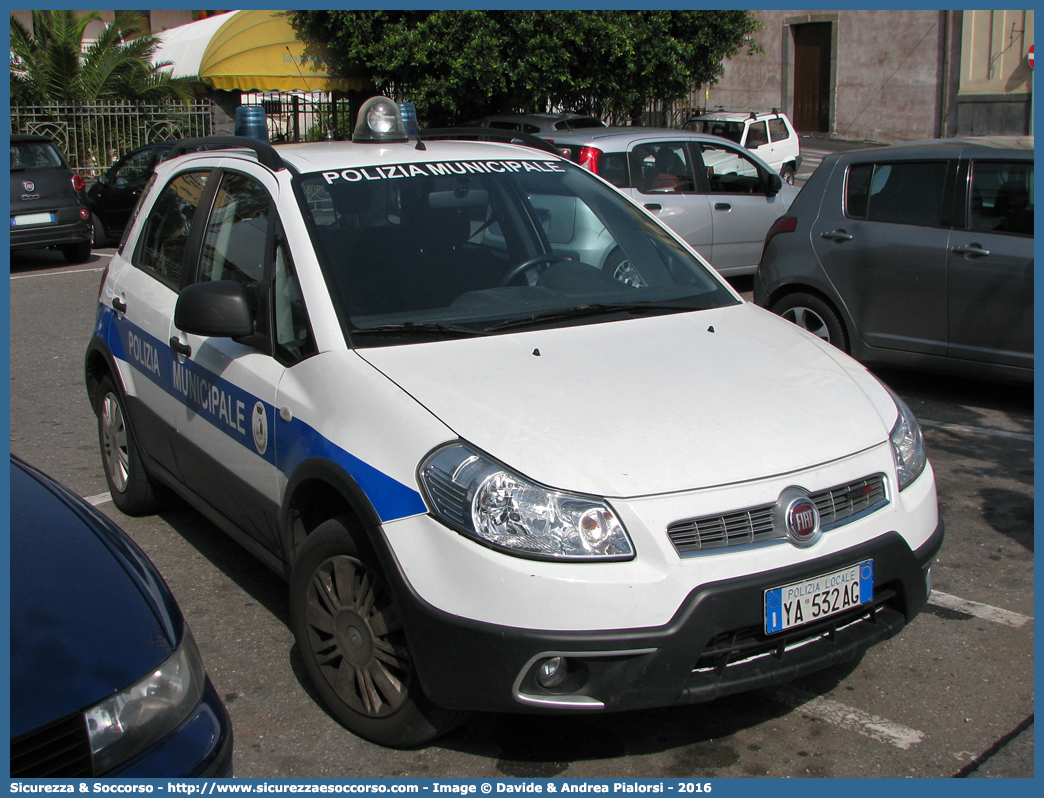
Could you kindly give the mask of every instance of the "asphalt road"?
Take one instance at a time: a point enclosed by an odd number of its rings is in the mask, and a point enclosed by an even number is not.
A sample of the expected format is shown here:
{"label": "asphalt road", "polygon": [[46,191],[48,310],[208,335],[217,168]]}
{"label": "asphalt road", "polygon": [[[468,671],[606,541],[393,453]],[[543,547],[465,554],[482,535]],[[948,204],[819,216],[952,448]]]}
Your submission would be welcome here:
{"label": "asphalt road", "polygon": [[82,357],[93,323],[101,272],[112,250],[101,250],[84,266],[66,266],[59,255],[44,252],[13,255],[10,285],[10,449],[96,503],[134,537],[162,570],[194,631],[212,679],[231,713],[235,730],[234,772],[240,777],[749,777],[870,777],[1032,776],[1034,679],[1033,390],[901,372],[880,372],[923,421],[948,536],[933,573],[935,593],[928,609],[900,635],[852,663],[776,688],[688,707],[585,717],[476,714],[454,733],[421,751],[391,751],[360,740],[342,728],[315,703],[289,628],[286,589],[282,581],[186,505],[176,504],[156,516],[126,518],[108,502],[92,414],[83,385]]}

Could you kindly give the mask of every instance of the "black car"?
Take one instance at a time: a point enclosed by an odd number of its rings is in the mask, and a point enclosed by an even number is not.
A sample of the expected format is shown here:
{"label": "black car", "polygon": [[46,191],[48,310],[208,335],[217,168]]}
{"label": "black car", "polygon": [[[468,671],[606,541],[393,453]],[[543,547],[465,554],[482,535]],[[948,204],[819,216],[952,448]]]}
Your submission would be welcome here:
{"label": "black car", "polygon": [[233,736],[230,718],[205,671],[194,638],[164,580],[141,549],[108,518],[49,477],[12,455],[10,459],[10,720],[12,777],[231,777]]}
{"label": "black car", "polygon": [[11,216],[11,250],[58,248],[70,263],[83,263],[90,257],[93,231],[89,219],[90,215],[83,178],[72,170],[55,142],[45,136],[27,135],[13,135],[10,142],[11,164],[10,212]]}
{"label": "black car", "polygon": [[117,239],[122,235],[144,188],[154,171],[155,166],[177,142],[164,142],[144,146],[125,154],[103,174],[98,179],[90,188],[87,193],[95,242],[100,245],[111,239]]}

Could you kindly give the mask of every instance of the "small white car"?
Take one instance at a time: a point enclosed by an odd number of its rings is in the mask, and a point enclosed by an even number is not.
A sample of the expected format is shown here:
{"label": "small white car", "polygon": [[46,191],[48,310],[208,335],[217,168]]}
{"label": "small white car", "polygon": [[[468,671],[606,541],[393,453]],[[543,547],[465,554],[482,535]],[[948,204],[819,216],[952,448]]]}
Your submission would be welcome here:
{"label": "small white car", "polygon": [[[86,354],[86,383],[97,417],[105,473],[115,505],[128,514],[152,511],[172,489],[289,581],[291,624],[307,673],[330,712],[355,734],[388,746],[421,746],[459,723],[467,710],[590,713],[697,702],[786,680],[854,658],[900,631],[926,605],[932,564],[943,539],[934,479],[917,421],[905,404],[860,365],[809,332],[743,300],[675,233],[596,175],[548,151],[491,142],[418,140],[408,135],[396,104],[376,97],[362,107],[354,141],[280,146],[233,137],[186,142],[161,164],[101,282],[96,328]],[[621,250],[627,268],[596,262],[608,248]]]}
{"label": "small white car", "polygon": [[698,132],[727,138],[752,151],[779,173],[784,181],[792,185],[801,161],[799,137],[787,115],[772,108],[772,112],[716,110],[688,120],[684,127]]}

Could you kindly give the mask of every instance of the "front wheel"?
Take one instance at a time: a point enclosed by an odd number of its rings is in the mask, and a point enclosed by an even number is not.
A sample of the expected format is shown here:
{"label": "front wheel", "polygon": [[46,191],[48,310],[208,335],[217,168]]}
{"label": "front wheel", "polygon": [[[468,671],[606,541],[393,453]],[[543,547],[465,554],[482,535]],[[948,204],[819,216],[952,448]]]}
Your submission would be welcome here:
{"label": "front wheel", "polygon": [[309,676],[330,712],[353,733],[378,744],[396,748],[420,747],[457,726],[466,714],[436,707],[422,692],[403,627],[400,610],[372,554],[358,545],[352,533],[365,534],[351,516],[322,522],[303,542],[294,564],[290,582],[291,625]]}
{"label": "front wheel", "polygon": [[790,185],[794,185],[795,179],[795,170],[790,164],[784,166],[781,172],[781,177],[783,181]]}
{"label": "front wheel", "polygon": [[97,407],[99,441],[106,479],[113,502],[119,510],[128,515],[141,515],[157,509],[162,503],[163,491],[152,483],[145,469],[128,421],[122,396],[116,388],[111,377],[106,376],[100,383]]}
{"label": "front wheel", "polygon": [[836,312],[826,301],[814,295],[802,292],[797,292],[786,295],[774,304],[771,309],[775,313],[828,342],[844,352],[848,352],[848,342],[843,324]]}

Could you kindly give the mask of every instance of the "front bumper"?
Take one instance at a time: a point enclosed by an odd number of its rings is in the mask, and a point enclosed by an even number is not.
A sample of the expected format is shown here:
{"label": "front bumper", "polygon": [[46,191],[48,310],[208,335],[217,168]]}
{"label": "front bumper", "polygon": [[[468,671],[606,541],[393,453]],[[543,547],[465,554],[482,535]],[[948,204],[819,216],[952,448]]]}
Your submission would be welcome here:
{"label": "front bumper", "polygon": [[[928,598],[927,573],[944,539],[942,520],[934,532],[915,552],[897,532],[889,532],[863,544],[796,565],[706,584],[692,591],[671,620],[661,627],[607,631],[547,631],[511,628],[466,619],[440,611],[418,597],[399,574],[397,586],[410,596],[403,609],[411,648],[426,695],[445,708],[495,711],[624,710],[693,703],[783,682],[857,657],[874,645],[895,635],[920,612]],[[769,637],[764,634],[764,590],[833,571],[867,559],[874,559],[874,602],[817,624],[810,624]],[[545,689],[536,682],[536,670],[545,658],[563,656],[569,661],[569,675],[561,685]]]}

